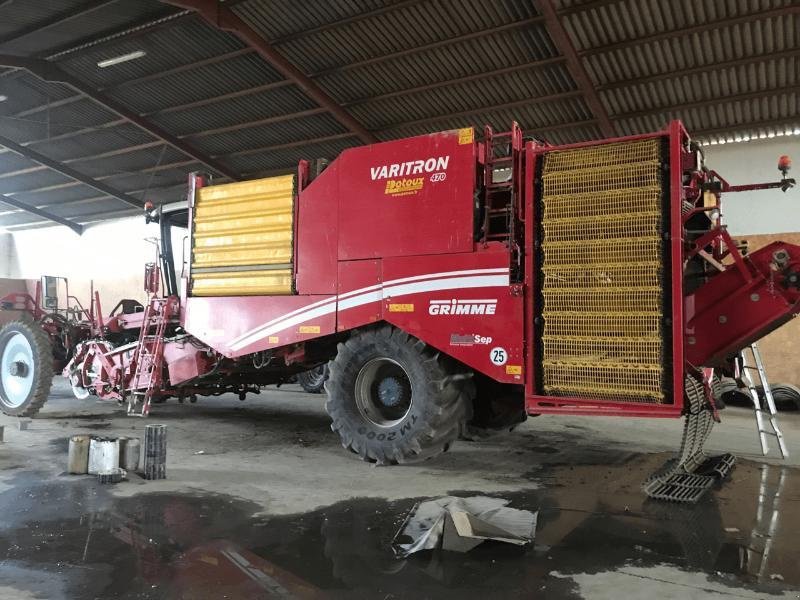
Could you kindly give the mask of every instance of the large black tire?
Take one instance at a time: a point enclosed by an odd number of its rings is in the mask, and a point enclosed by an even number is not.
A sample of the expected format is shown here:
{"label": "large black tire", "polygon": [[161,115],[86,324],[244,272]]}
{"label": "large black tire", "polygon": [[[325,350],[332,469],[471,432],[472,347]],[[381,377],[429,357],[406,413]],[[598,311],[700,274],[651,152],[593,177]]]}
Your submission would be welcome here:
{"label": "large black tire", "polygon": [[0,410],[7,415],[23,417],[32,417],[38,412],[47,400],[53,379],[53,352],[47,335],[37,324],[30,320],[18,320],[7,323],[0,331]]}
{"label": "large black tire", "polygon": [[459,436],[467,420],[474,387],[467,384],[470,376],[452,361],[417,339],[389,325],[360,331],[338,346],[337,356],[330,364],[330,376],[326,384],[328,395],[326,409],[332,420],[332,430],[338,433],[344,447],[358,454],[363,460],[380,464],[394,464],[425,460],[446,451]]}
{"label": "large black tire", "polygon": [[462,439],[470,441],[479,441],[511,432],[527,419],[527,414],[525,409],[524,394],[522,387],[499,383],[481,374],[476,374],[470,383],[475,389],[470,417],[462,433]]}
{"label": "large black tire", "polygon": [[[800,389],[792,384],[776,383],[771,385],[771,389],[777,410],[800,410]],[[762,386],[757,386],[756,390],[762,402],[762,406],[766,406],[766,397]]]}
{"label": "large black tire", "polygon": [[297,381],[306,392],[310,393],[319,394],[323,392],[325,383],[329,376],[329,369],[327,363],[314,369],[297,374]]}

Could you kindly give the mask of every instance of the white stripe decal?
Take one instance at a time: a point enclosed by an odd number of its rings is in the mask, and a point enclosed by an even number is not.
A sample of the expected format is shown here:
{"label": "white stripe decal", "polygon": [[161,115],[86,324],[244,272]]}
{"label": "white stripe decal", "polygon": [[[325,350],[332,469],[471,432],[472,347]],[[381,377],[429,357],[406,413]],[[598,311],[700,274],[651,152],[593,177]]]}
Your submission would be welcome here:
{"label": "white stripe decal", "polygon": [[389,297],[420,293],[432,291],[437,291],[464,288],[475,288],[490,287],[508,285],[508,278],[505,276],[497,276],[488,275],[484,276],[477,276],[425,281],[421,282],[398,285],[384,288],[384,297]]}
{"label": "white stripe decal", "polygon": [[433,273],[396,279],[354,290],[301,307],[264,323],[232,340],[230,348],[235,349],[242,347],[241,342],[268,328],[286,319],[325,305],[366,292],[380,289],[388,285],[430,279],[465,275],[497,273],[508,273],[508,268],[488,268],[486,269],[478,269]]}
{"label": "white stripe decal", "polygon": [[[387,286],[382,289],[373,290],[353,296],[349,293],[349,297],[339,301],[338,305],[339,311],[380,301],[385,298],[436,291],[473,288],[500,287],[508,285],[507,271],[503,270],[504,275],[485,275],[436,279]],[[291,316],[287,315],[259,327],[238,338],[231,343],[231,349],[237,351],[253,343],[278,332],[312,319],[332,313],[336,311],[336,303],[328,303]],[[407,278],[393,281],[409,281]]]}

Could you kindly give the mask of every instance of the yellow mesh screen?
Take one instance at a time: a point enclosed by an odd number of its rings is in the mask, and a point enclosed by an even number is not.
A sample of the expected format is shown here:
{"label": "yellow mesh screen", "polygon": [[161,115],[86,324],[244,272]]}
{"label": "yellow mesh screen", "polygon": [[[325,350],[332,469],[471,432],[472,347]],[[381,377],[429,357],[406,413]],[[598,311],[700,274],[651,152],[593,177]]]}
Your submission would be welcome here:
{"label": "yellow mesh screen", "polygon": [[267,295],[292,294],[294,175],[287,175],[199,188],[195,199],[192,243],[192,279],[191,294],[196,296]]}
{"label": "yellow mesh screen", "polygon": [[663,342],[661,324],[663,310],[662,255],[662,203],[660,139],[653,139],[550,152],[546,154],[543,167],[541,272],[542,284],[542,363],[544,391],[547,395],[585,397],[654,403],[664,402]]}

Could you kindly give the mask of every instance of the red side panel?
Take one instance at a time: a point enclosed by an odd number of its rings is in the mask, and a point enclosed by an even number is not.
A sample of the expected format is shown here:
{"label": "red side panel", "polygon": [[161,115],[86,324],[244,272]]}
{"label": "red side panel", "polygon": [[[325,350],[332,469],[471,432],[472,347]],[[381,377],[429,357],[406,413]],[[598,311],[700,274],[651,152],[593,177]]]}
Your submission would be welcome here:
{"label": "red side panel", "polygon": [[335,161],[299,194],[298,201],[296,232],[297,239],[295,260],[296,278],[296,291],[300,294],[336,294],[338,220],[339,174],[340,160]]}
{"label": "red side panel", "polygon": [[388,258],[383,261],[383,319],[471,367],[499,381],[514,383],[523,383],[523,300],[509,284],[507,251],[498,243],[495,252],[483,252],[454,255]]}
{"label": "red side panel", "polygon": [[208,297],[194,297],[187,299],[184,328],[188,332],[219,352],[229,357],[233,357],[335,333],[335,295],[328,296]]}
{"label": "red side panel", "polygon": [[466,252],[472,251],[473,225],[473,194],[476,176],[476,159],[472,128],[438,133],[347,150],[337,160],[339,183],[339,260],[348,260],[398,256]]}
{"label": "red side panel", "polygon": [[339,263],[339,287],[338,291],[339,299],[338,304],[339,308],[337,330],[343,331],[379,321],[382,317],[382,310],[379,298],[381,298],[382,266],[380,260],[345,261]]}
{"label": "red side panel", "polygon": [[794,317],[800,307],[800,292],[795,288],[783,285],[782,275],[775,272],[772,267],[774,253],[782,249],[789,255],[794,266],[800,264],[800,247],[780,242],[775,242],[745,257],[742,269],[732,266],[712,278],[686,299],[686,360],[694,365],[715,366]]}

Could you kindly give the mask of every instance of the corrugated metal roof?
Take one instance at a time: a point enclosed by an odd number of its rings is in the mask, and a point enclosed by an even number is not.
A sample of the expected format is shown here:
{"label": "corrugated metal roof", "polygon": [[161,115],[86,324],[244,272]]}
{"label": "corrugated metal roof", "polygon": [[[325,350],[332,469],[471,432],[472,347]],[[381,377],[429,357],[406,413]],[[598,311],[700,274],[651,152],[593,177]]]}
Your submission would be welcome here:
{"label": "corrugated metal roof", "polygon": [[215,156],[224,155],[255,148],[329,136],[344,131],[343,127],[330,114],[318,114],[306,118],[244,129],[232,132],[218,134],[193,140],[197,147]]}
{"label": "corrugated metal roof", "polygon": [[[239,56],[218,63],[142,81],[127,78],[126,84],[109,89],[109,94],[142,113],[150,113],[272,83],[281,81],[282,77],[267,65],[263,60],[253,53]],[[184,57],[184,64],[193,64],[194,60],[190,57]]]}
{"label": "corrugated metal roof", "polygon": [[[168,70],[188,62],[200,60],[242,48],[243,44],[236,38],[208,25],[198,18],[178,20],[168,27],[155,30],[145,35],[130,39],[122,38],[111,45],[92,48],[68,56],[59,64],[71,73],[96,87],[109,87],[126,80]],[[104,68],[97,68],[98,61],[128,54],[137,51],[147,52],[144,57]]]}
{"label": "corrugated metal roof", "polygon": [[[35,55],[49,48],[72,42],[76,39],[92,35],[109,28],[119,27],[132,21],[163,14],[165,7],[154,5],[149,2],[133,2],[122,0],[103,2],[94,2],[83,0],[60,0],[56,2],[45,2],[46,13],[62,15],[66,18],[47,28],[47,35],[30,34],[8,43],[4,45],[4,51],[22,55]],[[39,25],[47,18],[39,18],[43,13],[41,5],[37,11],[32,5],[40,5],[39,0],[35,3],[26,0],[13,3],[14,12],[20,12],[33,17],[32,26]]]}
{"label": "corrugated metal roof", "polygon": [[[336,27],[303,35],[275,35],[270,22],[275,14],[273,3],[251,1],[236,6],[235,11],[269,39],[284,38],[277,46],[284,55],[306,73],[313,73],[379,56],[390,56],[397,53],[503,26],[512,26],[535,16],[532,2],[487,2],[476,0],[464,0],[458,3],[431,1],[397,2],[394,9]],[[536,45],[542,50],[549,44],[536,35],[535,28],[521,50],[529,50]],[[294,32],[310,29],[307,19],[295,17]],[[287,10],[285,15],[302,16],[297,10]],[[501,50],[504,40],[498,38],[496,42]],[[361,13],[370,13],[368,2]],[[516,55],[509,53],[505,58],[513,59]],[[464,57],[467,65],[470,57]],[[428,68],[437,66],[431,62]]]}
{"label": "corrugated metal roof", "polygon": [[[54,12],[53,0],[27,0],[23,2],[14,2],[11,10],[4,10],[0,22],[0,38],[6,38],[16,35],[20,32],[28,29],[41,22]],[[59,3],[58,10],[73,10],[85,0],[63,0]]]}
{"label": "corrugated metal roof", "polygon": [[[617,2],[604,3],[598,7],[563,16],[562,21],[572,38],[578,52],[597,53],[610,44],[629,44],[634,41],[648,44],[653,36],[673,33],[675,38],[683,37],[683,31],[702,25],[711,26],[710,31],[720,31],[726,29],[726,20],[745,17],[745,28],[763,18],[764,13],[776,9],[797,6],[795,0],[739,0],[715,1],[675,0],[668,2],[657,0],[621,0]],[[757,47],[763,42],[749,32],[738,40],[742,44],[737,50],[744,51]],[[707,44],[700,44],[696,49],[701,50]],[[706,36],[706,40],[713,40],[715,36]],[[730,46],[728,50],[736,51],[736,47]]]}
{"label": "corrugated metal roof", "polygon": [[229,100],[224,102],[225,110],[220,110],[220,104],[216,103],[187,111],[175,111],[154,115],[153,121],[181,135],[204,135],[207,131],[283,115],[288,115],[318,107],[296,86],[280,88]]}
{"label": "corrugated metal roof", "polygon": [[[373,134],[382,140],[486,123],[501,131],[517,119],[526,131],[560,144],[602,136],[597,119],[569,72],[532,0],[393,0],[333,0],[309,3],[292,0],[227,0],[233,10]],[[332,157],[359,142],[358,137],[237,37],[158,1],[29,0],[0,6],[0,53],[48,55],[59,49],[56,65],[164,129],[243,176],[294,168],[300,158]],[[669,118],[684,118],[688,128],[715,137],[764,135],[800,126],[798,103],[800,71],[800,13],[796,0],[678,0],[668,3],[655,0],[556,0],[558,14],[619,134],[629,134],[661,128]],[[188,172],[206,166],[60,83],[46,83],[25,72],[0,73],[0,127],[4,135],[139,198],[177,199]],[[0,190],[83,221],[128,210],[122,203],[9,152],[0,152]],[[95,10],[4,44],[3,40],[49,21],[64,11],[95,6]],[[38,218],[0,208],[0,226],[36,223]],[[100,70],[97,61],[143,49],[145,57]]]}

